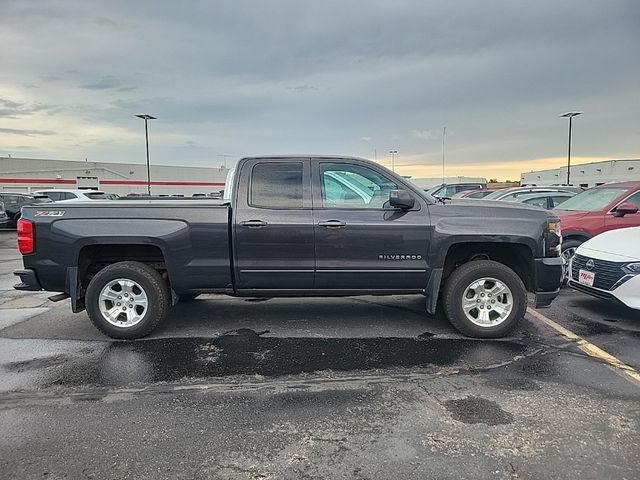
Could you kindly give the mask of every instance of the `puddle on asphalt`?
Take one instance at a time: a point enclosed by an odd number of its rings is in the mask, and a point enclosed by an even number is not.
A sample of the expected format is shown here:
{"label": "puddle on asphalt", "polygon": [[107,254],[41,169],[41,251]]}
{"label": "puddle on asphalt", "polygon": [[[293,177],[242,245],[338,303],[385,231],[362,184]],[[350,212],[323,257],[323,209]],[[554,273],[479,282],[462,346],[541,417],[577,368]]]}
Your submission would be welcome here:
{"label": "puddle on asphalt", "polygon": [[251,329],[239,329],[215,338],[171,338],[151,339],[132,342],[112,342],[100,356],[77,357],[55,372],[55,378],[51,378],[49,384],[62,385],[74,385],[123,386],[133,383],[165,382],[237,375],[257,375],[269,377],[304,374],[330,370],[340,372],[410,367],[445,366],[449,368],[479,369],[504,362],[524,353],[527,347],[521,343],[507,340],[497,341],[433,338],[425,334],[415,338],[340,338],[274,337],[262,336]]}
{"label": "puddle on asphalt", "polygon": [[503,410],[496,402],[479,397],[467,397],[467,398],[456,400],[451,400],[444,402],[445,408],[450,412],[453,419],[469,424],[473,424],[482,423],[490,426],[508,424],[513,421],[513,415]]}

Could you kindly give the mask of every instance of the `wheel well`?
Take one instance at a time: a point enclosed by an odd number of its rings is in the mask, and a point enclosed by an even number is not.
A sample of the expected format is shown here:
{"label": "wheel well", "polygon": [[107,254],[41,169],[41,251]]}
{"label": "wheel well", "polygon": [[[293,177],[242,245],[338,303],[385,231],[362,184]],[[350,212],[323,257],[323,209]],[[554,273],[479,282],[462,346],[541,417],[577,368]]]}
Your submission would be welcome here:
{"label": "wheel well", "polygon": [[91,245],[83,247],[80,251],[78,265],[78,274],[82,289],[85,290],[93,276],[102,269],[111,264],[123,261],[135,261],[149,265],[163,275],[163,278],[167,279],[166,270],[166,265],[162,251],[159,247],[152,245],[128,244]]}
{"label": "wheel well", "polygon": [[522,280],[527,290],[532,291],[534,282],[533,255],[531,250],[527,245],[511,243],[497,243],[484,242],[480,243],[469,243],[455,244],[450,247],[447,253],[443,270],[443,283],[457,267],[470,261],[483,259],[495,261],[503,264],[515,271]]}
{"label": "wheel well", "polygon": [[564,243],[564,241],[573,240],[578,240],[584,242],[593,237],[583,234],[566,234],[568,235],[563,234],[563,238],[562,239]]}

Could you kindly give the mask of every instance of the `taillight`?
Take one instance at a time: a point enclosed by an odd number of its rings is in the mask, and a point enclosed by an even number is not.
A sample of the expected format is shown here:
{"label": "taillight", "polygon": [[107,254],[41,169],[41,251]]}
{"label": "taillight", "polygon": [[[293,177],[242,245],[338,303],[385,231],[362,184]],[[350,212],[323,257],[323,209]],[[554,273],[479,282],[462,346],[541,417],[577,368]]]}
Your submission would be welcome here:
{"label": "taillight", "polygon": [[21,254],[24,255],[30,254],[34,252],[34,235],[33,224],[31,221],[20,218],[17,223],[18,247]]}

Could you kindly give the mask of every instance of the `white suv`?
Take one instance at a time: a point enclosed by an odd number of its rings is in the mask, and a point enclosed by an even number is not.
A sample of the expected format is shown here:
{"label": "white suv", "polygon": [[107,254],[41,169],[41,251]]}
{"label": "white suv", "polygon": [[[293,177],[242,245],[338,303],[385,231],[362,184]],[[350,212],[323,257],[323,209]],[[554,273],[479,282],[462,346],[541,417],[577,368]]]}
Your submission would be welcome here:
{"label": "white suv", "polygon": [[97,190],[64,189],[50,189],[46,190],[39,190],[32,193],[36,195],[47,195],[52,201],[59,202],[75,202],[95,200],[106,200],[111,198],[107,193]]}

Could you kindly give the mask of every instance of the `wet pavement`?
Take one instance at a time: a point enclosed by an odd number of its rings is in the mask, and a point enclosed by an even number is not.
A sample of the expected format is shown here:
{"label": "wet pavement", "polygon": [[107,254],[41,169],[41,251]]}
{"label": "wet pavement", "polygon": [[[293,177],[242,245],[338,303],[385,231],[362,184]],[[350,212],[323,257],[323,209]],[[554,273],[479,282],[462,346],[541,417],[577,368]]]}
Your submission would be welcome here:
{"label": "wet pavement", "polygon": [[[133,342],[112,341],[95,330],[84,314],[71,314],[67,301],[54,304],[46,300],[47,294],[14,292],[11,271],[20,266],[13,233],[0,232],[0,470],[3,478],[250,478],[637,478],[640,461],[640,386],[599,360],[587,356],[572,343],[531,315],[510,338],[491,341],[467,339],[456,333],[441,316],[424,315],[424,299],[410,296],[327,299],[238,299],[209,295],[175,307],[167,323],[149,338]],[[566,289],[545,315],[636,368],[640,368],[640,318],[636,313]]]}

